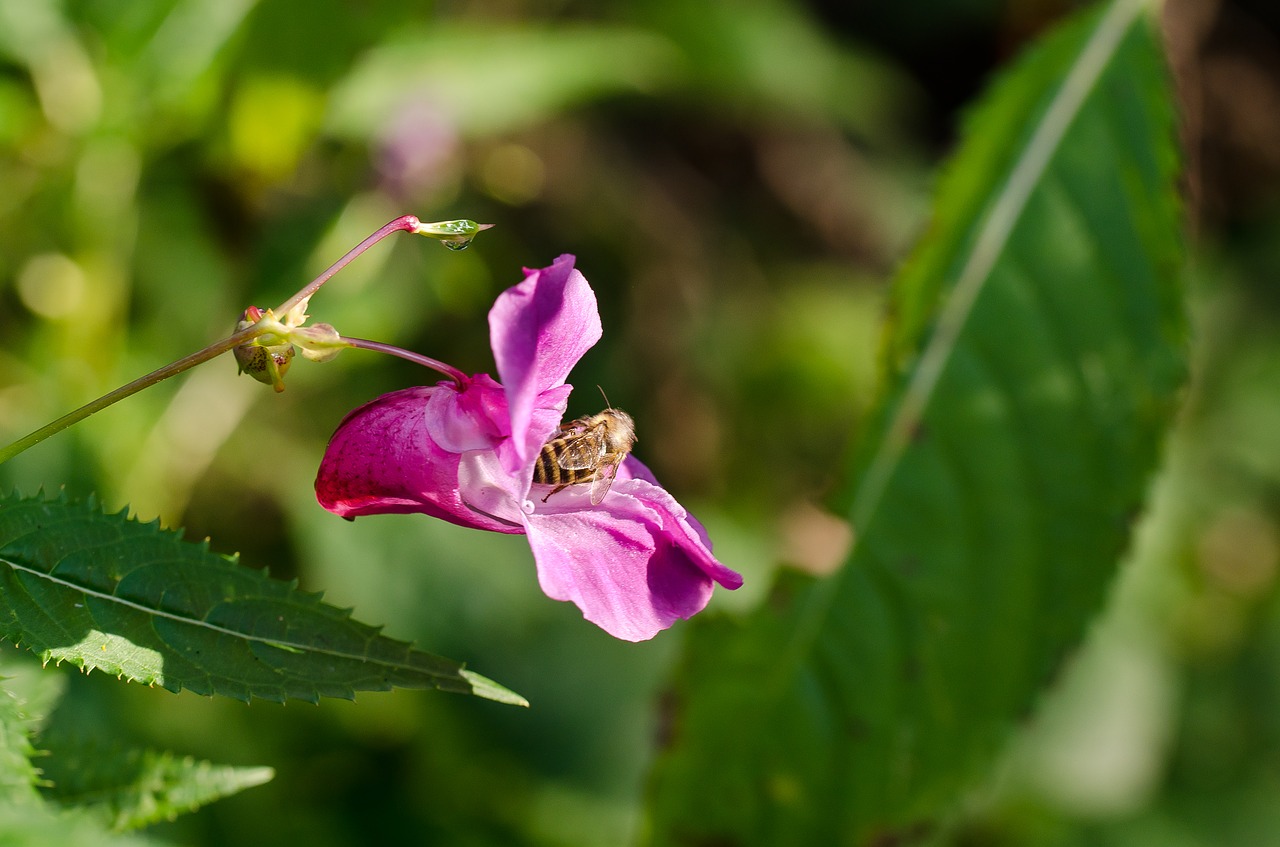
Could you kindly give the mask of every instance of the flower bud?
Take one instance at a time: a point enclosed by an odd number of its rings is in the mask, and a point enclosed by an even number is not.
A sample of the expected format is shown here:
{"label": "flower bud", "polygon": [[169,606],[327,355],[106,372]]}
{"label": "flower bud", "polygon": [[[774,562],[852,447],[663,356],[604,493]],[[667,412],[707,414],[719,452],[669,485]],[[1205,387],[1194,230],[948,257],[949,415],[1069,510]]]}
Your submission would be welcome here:
{"label": "flower bud", "polygon": [[[282,392],[284,388],[283,378],[295,353],[293,345],[287,342],[271,344],[264,344],[261,339],[254,339],[234,348],[233,354],[237,362],[240,373],[246,373],[259,382],[271,385],[276,392]],[[237,325],[237,332],[242,331],[262,320],[268,314],[257,307],[249,307],[244,313],[241,320]]]}
{"label": "flower bud", "polygon": [[304,358],[317,362],[326,362],[336,357],[338,353],[350,345],[344,341],[332,325],[325,323],[321,323],[308,327],[299,327],[291,331],[291,338],[300,348]]}
{"label": "flower bud", "polygon": [[456,251],[466,249],[474,238],[476,234],[492,227],[494,224],[479,224],[470,220],[455,220],[430,223],[417,222],[413,228],[413,232],[437,239],[448,249]]}

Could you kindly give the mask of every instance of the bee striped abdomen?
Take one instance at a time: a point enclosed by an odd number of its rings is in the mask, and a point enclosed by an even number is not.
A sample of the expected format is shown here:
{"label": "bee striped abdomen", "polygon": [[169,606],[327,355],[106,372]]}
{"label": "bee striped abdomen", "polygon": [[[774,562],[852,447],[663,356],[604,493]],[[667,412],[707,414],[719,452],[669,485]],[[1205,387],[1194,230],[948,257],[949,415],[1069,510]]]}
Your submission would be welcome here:
{"label": "bee striped abdomen", "polygon": [[542,448],[534,467],[533,482],[538,484],[561,485],[575,484],[580,481],[584,481],[591,476],[562,468],[559,462],[559,454],[563,444],[563,439],[555,439],[545,444]]}

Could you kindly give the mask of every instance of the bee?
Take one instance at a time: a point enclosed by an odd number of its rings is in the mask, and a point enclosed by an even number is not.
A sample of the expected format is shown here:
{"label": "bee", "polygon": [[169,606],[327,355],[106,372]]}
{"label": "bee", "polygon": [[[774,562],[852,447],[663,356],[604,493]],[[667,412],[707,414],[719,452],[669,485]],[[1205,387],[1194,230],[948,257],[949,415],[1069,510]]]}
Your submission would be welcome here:
{"label": "bee", "polygon": [[557,433],[543,445],[533,469],[533,483],[556,486],[543,499],[544,504],[550,496],[571,485],[590,483],[590,501],[593,506],[601,502],[611,487],[617,468],[630,452],[636,438],[633,418],[624,411],[609,408],[597,414],[577,419],[561,426]]}

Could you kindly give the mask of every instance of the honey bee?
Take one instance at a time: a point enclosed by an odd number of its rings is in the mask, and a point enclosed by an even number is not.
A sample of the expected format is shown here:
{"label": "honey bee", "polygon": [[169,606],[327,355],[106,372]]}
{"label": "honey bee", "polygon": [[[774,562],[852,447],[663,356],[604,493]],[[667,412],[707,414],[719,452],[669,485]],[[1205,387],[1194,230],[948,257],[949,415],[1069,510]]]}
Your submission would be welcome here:
{"label": "honey bee", "polygon": [[611,487],[617,468],[630,452],[636,439],[633,419],[624,411],[609,408],[597,414],[577,419],[561,426],[557,433],[543,445],[533,469],[533,483],[556,486],[543,499],[544,504],[550,496],[571,485],[591,483],[590,501],[593,506],[601,502]]}

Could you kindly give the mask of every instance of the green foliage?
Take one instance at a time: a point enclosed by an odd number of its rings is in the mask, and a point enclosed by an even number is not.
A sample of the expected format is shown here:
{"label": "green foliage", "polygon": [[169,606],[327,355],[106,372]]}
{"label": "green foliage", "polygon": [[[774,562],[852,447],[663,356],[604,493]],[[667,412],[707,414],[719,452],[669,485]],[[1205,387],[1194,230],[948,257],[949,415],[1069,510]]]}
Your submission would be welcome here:
{"label": "green foliage", "polygon": [[137,836],[111,833],[99,822],[91,816],[78,811],[62,811],[50,806],[35,806],[0,804],[0,831],[4,837],[4,843],[13,847],[46,847],[51,844],[60,847],[140,847],[157,843]]}
{"label": "green foliage", "polygon": [[351,619],[349,611],[323,604],[319,598],[210,551],[207,545],[182,542],[180,535],[118,515],[105,515],[95,505],[21,497],[0,499],[0,591],[6,639],[26,646],[46,661],[68,661],[87,670],[96,669],[142,683],[248,700],[252,697],[278,701],[294,698],[313,702],[324,696],[351,698],[356,690],[384,690],[394,687],[433,687],[521,705],[524,699],[450,661],[426,654]]}
{"label": "green foliage", "polygon": [[360,62],[335,90],[330,122],[338,133],[365,133],[368,127],[380,125],[427,89],[434,91],[430,108],[444,108],[466,134],[485,134],[509,130],[567,106],[613,94],[653,88],[670,76],[677,57],[669,44],[644,32],[591,27],[503,30],[492,27],[435,27],[414,36],[404,35],[383,44]]}
{"label": "green foliage", "polygon": [[656,773],[656,843],[851,844],[904,839],[935,830],[962,790],[985,772],[1016,722],[1025,716],[1100,607],[1144,496],[1184,372],[1179,229],[1173,125],[1166,74],[1142,4],[1120,0],[1061,29],[1000,80],[966,126],[966,141],[940,186],[932,227],[897,281],[895,318],[886,348],[887,390],[859,459],[849,507],[858,545],[844,570],[821,582],[786,579],[766,608],[742,622],[700,626],[685,669],[673,743]]}
{"label": "green foliage", "polygon": [[0,662],[0,787],[0,830],[5,844],[17,847],[48,845],[109,845],[119,847],[150,842],[114,834],[176,816],[272,778],[271,769],[226,767],[144,751],[115,748],[107,754],[99,750],[82,759],[76,751],[51,755],[33,742],[65,687],[61,677],[39,671],[6,655]]}
{"label": "green foliage", "polygon": [[[128,764],[115,745],[274,767],[274,781],[158,828],[157,837],[191,846],[386,843],[616,847],[653,819],[656,840],[736,843],[735,824],[770,836],[824,802],[840,823],[876,817],[865,840],[901,844],[933,826],[939,845],[1252,845],[1277,838],[1275,774],[1280,767],[1280,461],[1279,138],[1260,104],[1276,96],[1276,51],[1241,17],[1269,18],[1266,4],[1159,4],[1184,102],[1189,216],[1195,228],[1191,388],[1159,484],[1115,593],[1103,586],[1124,530],[1104,557],[1096,521],[1122,514],[1155,439],[1133,427],[1132,450],[1116,446],[1138,402],[1168,397],[1149,360],[1160,318],[1115,325],[1116,296],[1140,313],[1142,270],[1113,249],[1139,230],[1159,255],[1174,203],[1139,208],[1124,198],[1137,173],[1168,167],[1162,86],[1127,43],[1103,76],[1127,106],[1099,108],[1098,86],[1032,192],[963,322],[952,304],[1013,171],[1084,39],[1059,37],[1007,74],[1000,67],[1072,4],[936,0],[907,4],[740,0],[525,4],[318,0],[174,0],[134,3],[0,1],[0,441],[6,442],[228,331],[247,304],[271,305],[396,214],[476,217],[499,225],[465,254],[389,242],[348,267],[314,302],[315,319],[479,371],[491,366],[484,312],[520,269],[572,251],[599,294],[606,336],[572,377],[586,405],[597,383],[641,425],[640,457],[707,526],[722,560],[748,574],[741,592],[719,592],[706,616],[774,608],[709,634],[684,623],[645,645],[617,644],[539,594],[525,541],[405,516],[339,521],[317,508],[309,490],[326,439],[345,412],[381,393],[423,381],[417,369],[354,351],[323,367],[295,366],[287,393],[272,396],[221,360],[136,396],[0,466],[0,491],[65,490],[176,527],[386,624],[388,634],[466,659],[530,697],[534,710],[405,691],[284,708],[121,685],[109,674],[2,669],[27,718],[4,724],[0,842],[33,844],[140,843],[108,831],[103,814],[49,802],[70,785],[60,763]],[[778,561],[829,574],[849,526],[814,506],[834,490],[866,541],[846,571],[820,588],[793,574],[764,596]],[[999,92],[968,116],[964,147],[930,206],[939,153],[952,147],[955,113],[995,73]],[[640,806],[654,737],[679,745],[662,764],[656,815]],[[932,342],[956,330],[933,391],[910,390]],[[658,697],[688,636],[695,642],[680,691]],[[890,292],[887,281],[926,222],[930,229]],[[919,564],[898,568],[888,543],[906,538]],[[864,449],[855,471],[832,457],[851,441]],[[920,467],[925,449],[956,472],[949,478]],[[1020,424],[992,439],[981,413]],[[810,684],[803,714],[792,709],[797,673]],[[927,398],[915,432],[897,411]],[[886,297],[892,326],[875,358]],[[1099,394],[1075,407],[1081,377]],[[39,735],[54,694],[67,692]],[[808,793],[827,774],[831,793]]]}
{"label": "green foliage", "polygon": [[40,782],[40,773],[31,760],[37,751],[30,739],[41,727],[53,703],[63,690],[62,680],[53,675],[27,672],[16,676],[7,663],[0,667],[6,674],[0,681],[0,794],[5,799],[0,805],[19,806],[37,806],[38,795],[35,789]]}
{"label": "green foliage", "polygon": [[115,832],[137,829],[193,811],[216,800],[264,783],[273,778],[273,769],[264,767],[233,767],[151,750],[128,749],[89,742],[73,746],[61,744],[51,750],[52,755],[42,763],[44,775],[51,781],[49,795],[65,806],[87,809]]}

